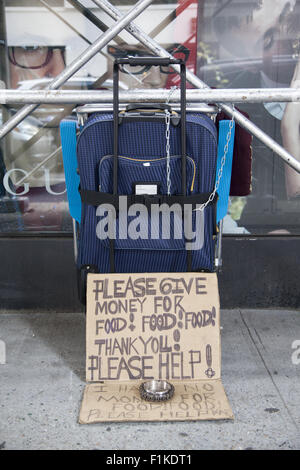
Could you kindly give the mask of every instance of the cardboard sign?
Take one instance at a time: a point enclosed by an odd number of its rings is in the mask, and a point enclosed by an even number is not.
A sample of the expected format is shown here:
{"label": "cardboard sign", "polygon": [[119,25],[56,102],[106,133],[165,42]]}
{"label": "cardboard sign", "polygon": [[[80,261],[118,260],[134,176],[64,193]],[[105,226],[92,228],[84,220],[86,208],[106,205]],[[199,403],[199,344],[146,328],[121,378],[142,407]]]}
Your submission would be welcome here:
{"label": "cardboard sign", "polygon": [[[88,274],[87,294],[86,365],[86,380],[90,383],[86,388],[80,414],[80,423],[87,423],[105,421],[139,421],[205,419],[217,419],[232,418],[232,412],[226,397],[221,380],[219,299],[217,277],[212,273],[146,273],[144,274]],[[167,379],[176,387],[174,397],[167,402],[156,404],[146,402],[140,398],[138,388],[141,382],[153,379]]]}
{"label": "cardboard sign", "polygon": [[88,385],[85,390],[81,409],[79,422],[83,424],[99,422],[120,421],[176,421],[199,420],[233,419],[232,412],[226,396],[220,379],[216,380],[188,381],[172,381],[175,388],[175,395],[171,400],[164,402],[148,402],[141,399],[138,389],[139,384],[128,382],[117,383],[93,384]]}

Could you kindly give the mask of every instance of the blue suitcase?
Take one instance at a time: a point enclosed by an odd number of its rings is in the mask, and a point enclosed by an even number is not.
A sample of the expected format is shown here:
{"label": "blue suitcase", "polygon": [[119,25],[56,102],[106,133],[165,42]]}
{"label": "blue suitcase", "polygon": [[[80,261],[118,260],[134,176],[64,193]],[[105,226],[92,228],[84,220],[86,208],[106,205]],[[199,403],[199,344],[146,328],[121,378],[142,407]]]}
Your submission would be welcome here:
{"label": "blue suitcase", "polygon": [[[114,114],[104,112],[91,114],[81,129],[77,142],[77,160],[80,178],[81,212],[77,259],[79,296],[84,303],[87,272],[159,272],[214,271],[217,195],[200,211],[200,206],[207,202],[214,189],[217,165],[217,129],[211,118],[201,113],[186,113],[185,92],[185,66],[180,60],[168,61],[181,65],[181,113],[174,113],[169,105],[131,105],[119,113],[118,86],[118,73],[120,62],[135,65],[137,59],[116,59],[114,67]],[[166,237],[163,229],[164,210],[156,218],[151,211],[154,206],[167,210],[175,206],[178,211],[169,212],[169,232]],[[185,232],[185,207],[191,209],[187,218],[195,238],[190,241]],[[170,154],[166,157],[166,117],[169,113],[170,117],[169,140]],[[156,65],[167,60],[158,58],[143,58],[138,60]],[[112,221],[113,233],[104,232],[108,221]]]}

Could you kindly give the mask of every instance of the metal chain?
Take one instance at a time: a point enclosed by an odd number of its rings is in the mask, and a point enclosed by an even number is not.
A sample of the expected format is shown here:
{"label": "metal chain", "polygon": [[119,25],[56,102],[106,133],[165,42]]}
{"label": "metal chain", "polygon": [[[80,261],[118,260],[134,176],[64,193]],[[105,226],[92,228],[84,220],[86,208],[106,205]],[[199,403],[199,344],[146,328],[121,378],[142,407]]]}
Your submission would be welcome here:
{"label": "metal chain", "polygon": [[166,137],[166,146],[167,166],[167,195],[170,196],[171,194],[171,184],[170,165],[170,112],[167,110],[165,110],[165,115],[166,131],[165,135]]}
{"label": "metal chain", "polygon": [[178,87],[176,86],[172,86],[170,89],[170,91],[168,95],[166,100],[166,104],[169,104],[169,102],[171,98],[171,97],[175,91]]}
{"label": "metal chain", "polygon": [[[223,156],[221,160],[221,165],[218,172],[217,178],[214,189],[210,195],[207,201],[200,206],[197,210],[203,211],[214,199],[219,187],[223,173],[223,171],[226,161],[227,154],[229,149],[229,144],[231,139],[233,126],[234,126],[234,112],[231,119],[229,125],[229,129],[226,138],[226,143],[224,147],[224,152]],[[171,185],[170,162],[170,125],[171,115],[169,110],[165,110],[165,114],[166,132],[165,134],[166,138],[166,145],[167,167],[167,195],[171,195]],[[171,88],[165,104],[168,104],[172,95],[177,88],[175,85]],[[233,106],[233,112],[235,109],[233,104]]]}
{"label": "metal chain", "polygon": [[[224,152],[223,156],[221,160],[221,165],[218,172],[217,178],[214,189],[210,195],[207,201],[201,205],[198,209],[194,209],[197,210],[204,211],[204,210],[207,206],[209,204],[213,201],[218,190],[222,176],[224,167],[226,162],[226,157],[228,152],[230,140],[231,140],[232,131],[234,123],[234,112],[233,114],[229,125],[229,129],[226,138],[226,143],[224,147]],[[233,111],[235,109],[233,104]]]}
{"label": "metal chain", "polygon": [[[170,110],[165,110],[165,114],[166,132],[165,134],[166,138],[166,145],[167,167],[167,195],[171,196],[171,180],[170,159],[170,125],[171,115],[169,111]],[[172,95],[177,88],[176,86],[171,87],[171,88],[166,100],[166,104],[168,104]]]}

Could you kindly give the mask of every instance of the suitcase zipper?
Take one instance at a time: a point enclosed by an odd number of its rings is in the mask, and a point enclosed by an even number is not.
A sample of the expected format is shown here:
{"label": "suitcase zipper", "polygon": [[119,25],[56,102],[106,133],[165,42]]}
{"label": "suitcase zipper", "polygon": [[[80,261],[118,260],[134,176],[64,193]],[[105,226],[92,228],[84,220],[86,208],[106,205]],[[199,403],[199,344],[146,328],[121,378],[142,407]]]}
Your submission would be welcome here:
{"label": "suitcase zipper", "polygon": [[[186,118],[186,122],[188,122],[192,124],[198,124],[188,119],[190,118],[188,117],[196,117],[196,118],[201,120],[201,125],[211,134],[215,141],[216,141],[216,132],[213,121],[211,119],[204,115],[205,116],[194,114],[187,114]],[[113,122],[112,116],[109,114],[106,114],[107,118],[103,119],[103,116],[100,115],[102,118],[101,120],[97,120],[98,116],[94,116],[91,120],[90,122],[86,123],[82,130],[81,131],[77,140],[77,147],[79,141],[86,130],[90,127],[94,125],[96,125],[102,122]],[[111,116],[111,118],[108,118],[108,116]]]}
{"label": "suitcase zipper", "polygon": [[[162,157],[154,159],[141,159],[129,157],[122,156],[118,156],[118,158],[133,161],[146,163],[149,162],[155,162],[159,161],[166,160],[167,157]],[[195,179],[196,171],[196,165],[194,161],[191,157],[187,156],[187,160],[188,159],[192,162],[193,166],[193,176],[190,191],[193,192],[194,188]],[[99,170],[102,163],[105,159],[112,158],[112,155],[107,155],[103,157],[102,157],[99,163]],[[169,158],[180,158],[177,156],[172,156]],[[99,183],[99,191],[101,191],[101,187]]]}

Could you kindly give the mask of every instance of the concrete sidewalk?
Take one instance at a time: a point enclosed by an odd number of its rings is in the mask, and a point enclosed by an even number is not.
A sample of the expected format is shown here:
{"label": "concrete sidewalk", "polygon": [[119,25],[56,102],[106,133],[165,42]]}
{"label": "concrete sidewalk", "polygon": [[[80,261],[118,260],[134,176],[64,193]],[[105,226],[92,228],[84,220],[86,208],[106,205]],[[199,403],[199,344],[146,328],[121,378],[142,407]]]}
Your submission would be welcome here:
{"label": "concrete sidewalk", "polygon": [[79,409],[85,384],[85,318],[83,314],[62,314],[0,313],[0,339],[6,343],[6,365],[0,365],[0,449],[112,449],[116,450],[149,449],[165,450],[228,449],[300,449],[300,366],[294,359],[300,358],[300,347],[296,350],[291,347],[295,340],[300,341],[300,312],[281,310],[228,310],[221,311],[222,336],[222,380],[235,416],[235,421],[162,422],[158,423],[109,423],[90,425],[78,425]]}

